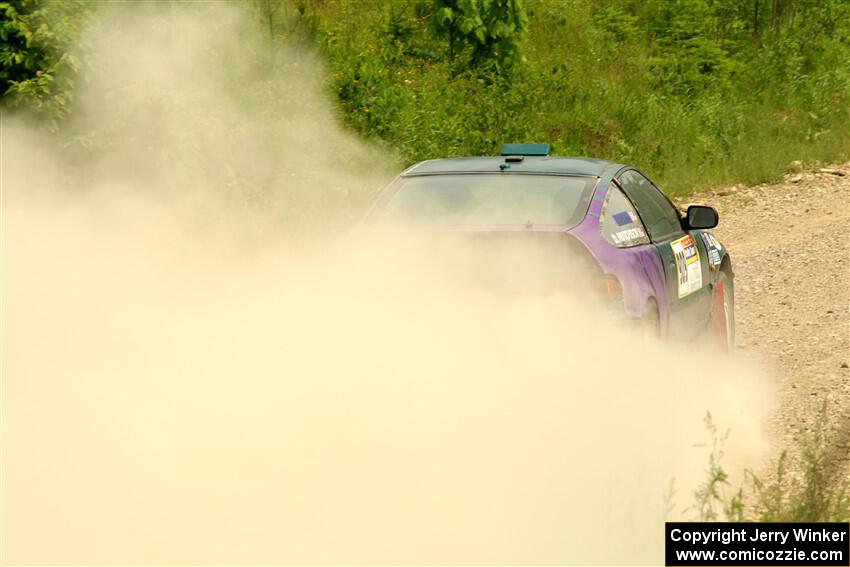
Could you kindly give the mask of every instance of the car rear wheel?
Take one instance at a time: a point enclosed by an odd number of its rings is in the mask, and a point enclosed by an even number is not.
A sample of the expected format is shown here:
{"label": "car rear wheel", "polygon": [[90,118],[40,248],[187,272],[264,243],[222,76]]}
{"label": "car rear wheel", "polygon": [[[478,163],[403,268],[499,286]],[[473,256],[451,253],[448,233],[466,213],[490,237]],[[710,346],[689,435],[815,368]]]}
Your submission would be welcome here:
{"label": "car rear wheel", "polygon": [[726,271],[722,269],[713,287],[713,301],[710,326],[710,333],[716,344],[723,350],[731,353],[735,347],[735,325],[734,302],[734,285],[733,280]]}

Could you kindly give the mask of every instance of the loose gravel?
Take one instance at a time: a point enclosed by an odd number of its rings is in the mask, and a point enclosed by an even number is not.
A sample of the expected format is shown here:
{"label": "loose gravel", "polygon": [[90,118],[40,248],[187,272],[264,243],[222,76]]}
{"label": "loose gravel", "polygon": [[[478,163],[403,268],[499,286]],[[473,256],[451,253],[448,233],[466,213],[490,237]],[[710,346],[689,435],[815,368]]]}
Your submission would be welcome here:
{"label": "loose gravel", "polygon": [[731,256],[735,278],[738,354],[759,358],[772,368],[777,381],[779,404],[771,423],[776,456],[783,450],[798,451],[798,439],[810,431],[825,403],[831,459],[839,474],[850,474],[850,306],[850,163],[809,172],[790,174],[779,184],[720,188],[691,198],[717,207],[721,223],[714,232],[727,247]]}

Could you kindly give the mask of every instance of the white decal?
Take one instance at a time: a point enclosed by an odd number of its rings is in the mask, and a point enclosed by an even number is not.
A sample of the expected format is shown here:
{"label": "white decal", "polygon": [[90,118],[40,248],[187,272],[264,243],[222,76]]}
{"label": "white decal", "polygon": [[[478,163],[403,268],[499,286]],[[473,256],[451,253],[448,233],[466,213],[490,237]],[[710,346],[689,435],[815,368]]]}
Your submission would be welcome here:
{"label": "white decal", "polygon": [[720,244],[711,233],[703,232],[701,235],[704,243],[708,251],[708,255],[709,263],[713,266],[720,264],[720,250],[723,250]]}
{"label": "white decal", "polygon": [[630,244],[638,240],[645,238],[645,233],[641,227],[635,227],[614,233],[611,235],[613,240],[616,244]]}
{"label": "white decal", "polygon": [[708,258],[709,256],[709,262],[714,266],[720,264],[720,256],[718,250],[714,248],[709,249]]}
{"label": "white decal", "polygon": [[687,235],[670,243],[676,260],[678,279],[678,297],[681,298],[702,288],[702,270],[699,257],[699,253],[696,247],[693,238],[689,235]]}

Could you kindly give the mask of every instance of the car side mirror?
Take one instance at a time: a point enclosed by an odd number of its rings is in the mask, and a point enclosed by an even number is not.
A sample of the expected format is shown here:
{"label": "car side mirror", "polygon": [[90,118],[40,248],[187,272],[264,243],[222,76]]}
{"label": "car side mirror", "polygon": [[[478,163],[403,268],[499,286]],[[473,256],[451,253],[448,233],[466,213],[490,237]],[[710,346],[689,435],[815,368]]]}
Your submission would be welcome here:
{"label": "car side mirror", "polygon": [[710,229],[718,226],[719,216],[716,210],[712,207],[700,205],[692,205],[688,207],[685,220],[686,224],[686,229]]}

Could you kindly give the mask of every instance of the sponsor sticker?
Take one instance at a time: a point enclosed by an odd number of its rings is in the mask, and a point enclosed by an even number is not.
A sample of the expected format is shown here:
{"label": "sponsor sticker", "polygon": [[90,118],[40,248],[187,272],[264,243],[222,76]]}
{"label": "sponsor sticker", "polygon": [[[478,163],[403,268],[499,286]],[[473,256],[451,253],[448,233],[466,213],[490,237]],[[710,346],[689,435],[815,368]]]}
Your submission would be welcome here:
{"label": "sponsor sticker", "polygon": [[708,256],[710,264],[715,266],[720,264],[720,256],[718,250],[714,248],[710,248],[708,252]]}
{"label": "sponsor sticker", "polygon": [[708,233],[709,238],[714,245],[715,248],[720,252],[723,248],[719,241],[710,233]]}
{"label": "sponsor sticker", "polygon": [[700,263],[699,252],[691,235],[687,235],[670,243],[675,257],[678,277],[678,297],[681,298],[702,288],[702,269]]}
{"label": "sponsor sticker", "polygon": [[713,266],[720,264],[720,251],[722,248],[720,244],[712,234],[704,232],[701,235],[707,249],[709,262]]}
{"label": "sponsor sticker", "polygon": [[612,234],[611,237],[614,242],[619,245],[631,245],[645,238],[645,233],[642,228],[638,227],[627,229]]}

